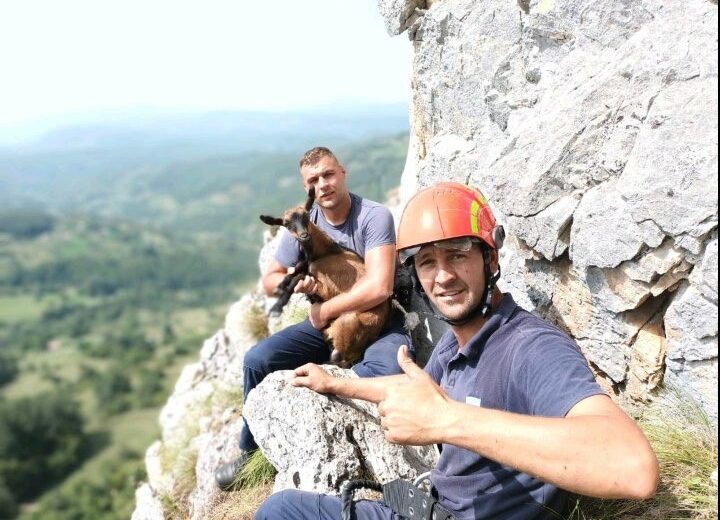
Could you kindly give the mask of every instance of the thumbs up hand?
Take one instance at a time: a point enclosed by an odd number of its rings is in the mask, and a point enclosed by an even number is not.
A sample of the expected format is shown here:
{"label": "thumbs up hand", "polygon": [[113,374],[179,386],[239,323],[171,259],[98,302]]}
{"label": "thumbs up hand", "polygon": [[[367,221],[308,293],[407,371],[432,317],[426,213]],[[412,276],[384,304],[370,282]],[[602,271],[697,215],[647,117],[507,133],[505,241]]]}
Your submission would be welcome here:
{"label": "thumbs up hand", "polygon": [[408,355],[406,346],[402,346],[398,351],[398,362],[407,379],[400,383],[387,387],[384,398],[377,407],[381,418],[381,425],[387,441],[397,444],[426,445],[441,442],[443,427],[448,419],[445,415],[450,399],[447,395],[431,378],[428,374],[412,361]]}

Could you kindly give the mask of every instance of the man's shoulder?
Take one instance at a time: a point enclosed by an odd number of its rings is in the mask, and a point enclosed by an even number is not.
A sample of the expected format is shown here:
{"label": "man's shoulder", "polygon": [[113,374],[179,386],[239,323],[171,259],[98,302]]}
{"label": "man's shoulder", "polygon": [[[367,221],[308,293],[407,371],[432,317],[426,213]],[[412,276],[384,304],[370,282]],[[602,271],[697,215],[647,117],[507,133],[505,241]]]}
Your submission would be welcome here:
{"label": "man's shoulder", "polygon": [[389,209],[383,204],[360,196],[354,193],[351,193],[351,197],[354,198],[357,205],[361,212],[365,212],[373,210],[384,210],[389,212]]}
{"label": "man's shoulder", "polygon": [[549,321],[521,308],[509,322],[504,339],[510,347],[515,350],[516,361],[520,358],[526,358],[531,359],[537,356],[543,356],[550,351],[562,351],[568,349],[579,352],[577,344],[567,333]]}

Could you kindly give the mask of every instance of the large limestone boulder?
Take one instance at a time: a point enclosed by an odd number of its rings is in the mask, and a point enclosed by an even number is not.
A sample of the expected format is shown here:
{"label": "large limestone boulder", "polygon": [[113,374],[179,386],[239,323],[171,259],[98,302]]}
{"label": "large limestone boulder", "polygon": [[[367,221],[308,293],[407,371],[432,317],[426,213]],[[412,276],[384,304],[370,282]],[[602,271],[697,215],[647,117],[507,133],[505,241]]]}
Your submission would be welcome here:
{"label": "large limestone boulder", "polygon": [[[321,395],[307,389],[291,387],[288,383],[292,376],[292,371],[282,371],[268,376],[248,397],[244,411],[254,436],[263,453],[278,471],[273,490],[294,489],[336,494],[346,480],[367,479],[384,482],[399,478],[412,478],[433,468],[437,459],[434,447],[413,447],[394,445],[385,441],[376,406],[365,402]],[[325,367],[338,377],[356,377],[352,371]]]}
{"label": "large limestone boulder", "polygon": [[[512,238],[503,256],[504,285],[527,307],[555,322],[573,335],[608,388],[626,402],[648,399],[658,384],[658,371],[695,396],[713,419],[717,418],[717,331],[718,3],[696,0],[682,2],[610,0],[523,0],[518,2],[457,0],[419,3],[378,0],[390,33],[406,30],[415,47],[409,155],[399,192],[404,201],[420,187],[448,179],[477,185],[489,197]],[[405,15],[413,7],[413,20]]]}

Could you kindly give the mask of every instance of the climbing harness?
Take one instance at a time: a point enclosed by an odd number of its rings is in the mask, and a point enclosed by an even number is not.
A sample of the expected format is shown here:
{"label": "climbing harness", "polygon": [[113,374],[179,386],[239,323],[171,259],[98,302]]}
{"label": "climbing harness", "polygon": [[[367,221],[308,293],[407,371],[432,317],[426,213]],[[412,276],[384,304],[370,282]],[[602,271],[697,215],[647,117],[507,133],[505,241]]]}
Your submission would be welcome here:
{"label": "climbing harness", "polygon": [[342,520],[352,520],[353,500],[353,494],[356,489],[365,488],[383,492],[383,501],[390,509],[404,520],[455,520],[453,514],[443,507],[430,492],[432,485],[429,478],[430,472],[422,474],[412,482],[402,479],[397,479],[383,485],[367,480],[348,481],[343,485],[341,493],[342,509]]}

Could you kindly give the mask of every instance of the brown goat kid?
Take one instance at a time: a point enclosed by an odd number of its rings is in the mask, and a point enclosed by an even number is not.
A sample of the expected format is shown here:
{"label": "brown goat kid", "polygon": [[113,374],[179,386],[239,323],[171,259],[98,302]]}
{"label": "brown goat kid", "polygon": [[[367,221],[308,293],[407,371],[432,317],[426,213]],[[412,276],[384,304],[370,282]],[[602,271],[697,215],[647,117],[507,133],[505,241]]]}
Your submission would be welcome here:
{"label": "brown goat kid", "polygon": [[[314,202],[314,189],[311,188],[305,205],[287,210],[281,219],[264,215],[259,217],[265,224],[283,226],[297,239],[305,255],[305,259],[296,265],[293,273],[288,274],[275,291],[280,298],[273,310],[277,313],[288,300],[298,282],[308,273],[316,279],[317,287],[311,301],[326,301],[342,293],[348,292],[365,273],[365,266],[362,258],[353,251],[344,248],[338,244],[310,220],[309,212]],[[360,359],[364,351],[371,342],[377,338],[387,322],[392,307],[389,299],[368,310],[360,312],[346,312],[330,322],[323,332],[325,339],[333,348],[330,361],[346,369]]]}

